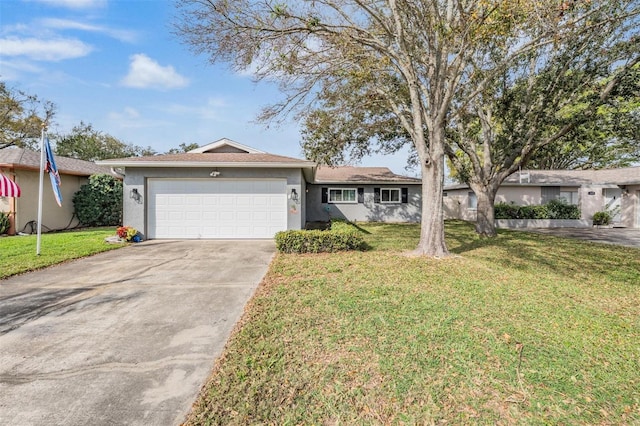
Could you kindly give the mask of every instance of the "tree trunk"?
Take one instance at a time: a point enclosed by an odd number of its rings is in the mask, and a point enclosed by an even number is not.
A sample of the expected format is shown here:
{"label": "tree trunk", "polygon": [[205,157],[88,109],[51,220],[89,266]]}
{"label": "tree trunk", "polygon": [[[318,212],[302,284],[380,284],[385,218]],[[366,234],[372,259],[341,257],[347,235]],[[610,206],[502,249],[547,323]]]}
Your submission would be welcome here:
{"label": "tree trunk", "polygon": [[498,186],[470,185],[476,195],[477,203],[477,217],[475,227],[477,233],[483,237],[495,237],[497,234],[495,224],[495,212],[494,208],[495,198]]}
{"label": "tree trunk", "polygon": [[437,131],[432,133],[431,143],[431,155],[428,161],[421,160],[422,183],[422,208],[420,240],[414,254],[432,257],[447,257],[449,252],[446,246],[444,228],[443,200],[444,170],[444,153],[443,144],[444,138],[437,135],[444,135]]}

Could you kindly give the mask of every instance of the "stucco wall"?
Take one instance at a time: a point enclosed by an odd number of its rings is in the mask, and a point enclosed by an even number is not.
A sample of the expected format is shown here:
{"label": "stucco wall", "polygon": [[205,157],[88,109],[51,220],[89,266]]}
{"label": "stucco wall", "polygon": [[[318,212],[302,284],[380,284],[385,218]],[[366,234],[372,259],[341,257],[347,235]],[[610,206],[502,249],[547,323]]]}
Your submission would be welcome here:
{"label": "stucco wall", "polygon": [[510,203],[512,202],[519,205],[540,205],[542,200],[540,187],[500,187],[496,195],[495,203],[501,202]]}
{"label": "stucco wall", "polygon": [[[216,178],[210,177],[211,167],[205,168],[126,168],[123,186],[123,224],[134,227],[144,236],[146,235],[147,219],[147,203],[146,180],[150,178],[189,178],[212,179],[287,179],[287,223],[288,229],[302,229],[305,223],[304,216],[304,179],[301,169],[292,169],[266,168],[262,169],[248,168],[218,168],[220,175]],[[132,189],[136,189],[143,197],[138,201],[131,197]],[[291,198],[291,189],[295,189],[298,195],[298,202]]]}
{"label": "stucco wall", "polygon": [[[331,184],[317,185],[313,184],[307,186],[307,221],[326,221],[330,218],[338,218],[353,221],[392,222],[419,222],[421,217],[421,185],[398,184],[386,185],[351,185]],[[333,188],[364,188],[364,203],[322,203],[322,187]],[[374,202],[374,187],[385,188],[408,188],[408,203],[383,204]]]}
{"label": "stucco wall", "polygon": [[[68,226],[72,218],[74,210],[72,198],[82,185],[88,182],[88,178],[84,177],[61,174],[61,192],[63,200],[62,207],[58,206],[53,193],[49,176],[45,173],[43,184],[43,204],[42,219],[43,231],[63,229]],[[24,228],[31,221],[37,221],[38,215],[39,171],[16,170],[16,181],[21,189],[21,196],[16,201],[16,214],[15,218],[16,232],[31,232],[31,227]],[[78,221],[74,218],[71,226],[77,225]]]}
{"label": "stucco wall", "polygon": [[476,210],[468,208],[469,199],[468,194],[471,190],[467,188],[462,189],[448,190],[443,198],[444,219],[459,219],[469,221],[476,221]]}

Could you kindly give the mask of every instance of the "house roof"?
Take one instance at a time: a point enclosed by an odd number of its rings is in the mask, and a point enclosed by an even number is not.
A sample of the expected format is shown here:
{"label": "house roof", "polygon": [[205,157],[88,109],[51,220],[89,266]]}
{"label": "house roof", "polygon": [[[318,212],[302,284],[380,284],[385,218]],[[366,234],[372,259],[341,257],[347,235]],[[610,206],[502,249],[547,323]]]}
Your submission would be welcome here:
{"label": "house roof", "polygon": [[591,170],[527,170],[515,173],[510,176],[505,180],[505,184],[511,184],[538,185],[564,185],[569,186],[574,185],[579,186],[583,184],[610,185],[621,185],[640,184],[640,167],[629,167],[627,168]]}
{"label": "house roof", "polygon": [[421,184],[420,179],[395,174],[385,167],[320,167],[311,161],[267,153],[247,146],[228,139],[224,138],[185,153],[114,159],[99,161],[98,164],[120,167],[162,168],[167,167],[210,167],[267,168],[302,168],[307,181],[320,184],[325,183],[384,183]]}
{"label": "house roof", "polygon": [[295,167],[315,167],[315,163],[309,161],[283,156],[265,153],[215,152],[213,153],[209,152],[201,153],[187,152],[189,153],[155,155],[157,156],[133,157],[99,161],[98,164],[120,167],[282,167],[286,168]]}
{"label": "house roof", "polygon": [[97,163],[117,167],[240,167],[285,168],[302,168],[311,170],[315,167],[315,163],[309,161],[283,156],[266,153],[228,139],[224,138],[217,141],[190,151],[186,153],[170,154],[140,157],[133,157],[105,160]]}
{"label": "house roof", "polygon": [[200,147],[193,150],[188,151],[189,153],[226,152],[235,152],[256,153],[260,153],[264,154],[265,152],[256,149],[239,143],[226,138],[222,138],[222,139]]}
{"label": "house roof", "polygon": [[[11,147],[10,148],[0,149],[0,167],[28,170],[40,170],[40,153],[28,149]],[[83,176],[89,176],[95,174],[111,174],[110,168],[88,161],[59,156],[55,156],[56,164],[60,174]]]}
{"label": "house roof", "polygon": [[337,167],[319,166],[316,172],[315,183],[321,184],[338,183],[392,183],[415,184],[421,184],[421,179],[394,174],[390,169],[383,167],[357,167],[347,166]]}
{"label": "house roof", "polygon": [[[585,184],[609,186],[630,185],[640,184],[640,167],[629,167],[627,168],[591,170],[522,170],[511,175],[503,182],[502,186],[580,186]],[[467,185],[456,184],[458,185],[449,185],[444,189],[451,189],[466,188]]]}

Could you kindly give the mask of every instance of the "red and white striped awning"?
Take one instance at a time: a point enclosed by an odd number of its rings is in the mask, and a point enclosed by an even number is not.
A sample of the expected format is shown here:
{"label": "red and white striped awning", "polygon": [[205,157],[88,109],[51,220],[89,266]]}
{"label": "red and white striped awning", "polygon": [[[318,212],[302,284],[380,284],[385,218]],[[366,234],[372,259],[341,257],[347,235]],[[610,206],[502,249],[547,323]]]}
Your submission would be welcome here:
{"label": "red and white striped awning", "polygon": [[0,196],[7,197],[20,197],[21,191],[18,185],[8,177],[0,173]]}

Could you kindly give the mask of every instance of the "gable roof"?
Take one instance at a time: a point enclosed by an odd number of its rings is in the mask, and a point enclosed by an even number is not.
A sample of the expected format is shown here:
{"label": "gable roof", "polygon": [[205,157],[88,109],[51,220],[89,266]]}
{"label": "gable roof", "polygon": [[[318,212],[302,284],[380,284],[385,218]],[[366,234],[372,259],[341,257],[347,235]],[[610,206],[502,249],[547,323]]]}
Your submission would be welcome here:
{"label": "gable roof", "polygon": [[256,149],[239,143],[226,138],[222,138],[222,139],[192,150],[188,151],[188,153],[259,153],[264,154],[265,152]]}
{"label": "gable roof", "polygon": [[[40,170],[40,153],[28,149],[11,147],[10,148],[0,149],[0,167],[12,168],[20,170]],[[58,170],[60,174],[74,175],[79,176],[89,176],[95,174],[111,174],[110,168],[88,161],[55,155],[55,159]]]}
{"label": "gable roof", "polygon": [[422,183],[421,179],[394,174],[389,168],[383,167],[364,167],[342,166],[338,167],[318,166],[314,183],[321,184],[328,184],[333,183],[337,184],[344,183],[358,183],[362,184],[389,183],[418,184]]}

